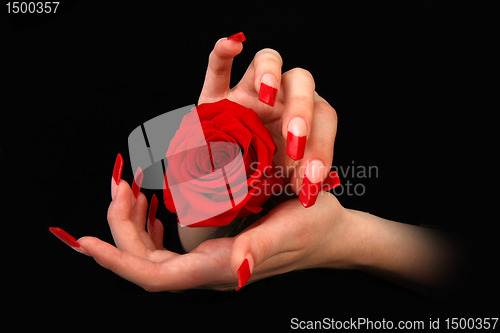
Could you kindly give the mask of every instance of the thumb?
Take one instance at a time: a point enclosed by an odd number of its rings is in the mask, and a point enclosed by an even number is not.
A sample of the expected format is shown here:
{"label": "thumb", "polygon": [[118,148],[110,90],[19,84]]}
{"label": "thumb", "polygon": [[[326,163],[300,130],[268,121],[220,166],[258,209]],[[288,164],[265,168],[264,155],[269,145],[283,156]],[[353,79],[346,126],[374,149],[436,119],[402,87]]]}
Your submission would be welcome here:
{"label": "thumb", "polygon": [[[254,268],[267,259],[279,253],[289,250],[293,245],[291,239],[294,239],[291,233],[294,228],[288,228],[289,224],[283,220],[289,214],[279,214],[285,211],[276,207],[275,209],[262,218],[257,221],[236,237],[232,247],[231,258],[231,266],[234,276],[238,278],[238,290],[244,286],[250,278],[254,270]],[[300,205],[298,200],[296,204]]]}

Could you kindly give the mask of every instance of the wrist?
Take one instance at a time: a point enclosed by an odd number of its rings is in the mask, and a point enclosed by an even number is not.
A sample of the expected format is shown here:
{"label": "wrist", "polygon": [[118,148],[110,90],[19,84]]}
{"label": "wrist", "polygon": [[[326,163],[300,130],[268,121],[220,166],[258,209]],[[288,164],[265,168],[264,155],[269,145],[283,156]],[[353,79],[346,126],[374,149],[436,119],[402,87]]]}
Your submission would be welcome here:
{"label": "wrist", "polygon": [[378,254],[375,250],[377,237],[378,227],[374,220],[375,216],[364,212],[343,208],[339,216],[339,220],[336,226],[335,235],[330,240],[330,245],[327,249],[328,253],[328,260],[327,267],[339,269],[348,269],[365,270],[375,266]]}
{"label": "wrist", "polygon": [[379,252],[375,251],[377,235],[377,226],[374,222],[375,216],[365,212],[350,209],[346,209],[346,221],[351,227],[351,250],[349,258],[350,268],[352,269],[365,270],[375,265],[377,253]]}

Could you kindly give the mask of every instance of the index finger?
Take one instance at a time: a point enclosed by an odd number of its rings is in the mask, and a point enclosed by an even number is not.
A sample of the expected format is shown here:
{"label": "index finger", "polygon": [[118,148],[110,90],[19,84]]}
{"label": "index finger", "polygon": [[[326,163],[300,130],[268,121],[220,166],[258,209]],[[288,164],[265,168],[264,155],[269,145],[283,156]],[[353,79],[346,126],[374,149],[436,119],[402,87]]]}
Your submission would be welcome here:
{"label": "index finger", "polygon": [[231,37],[219,39],[215,45],[213,50],[210,54],[204,84],[199,99],[198,104],[216,101],[226,97],[229,92],[230,88],[231,71],[233,58],[241,52],[243,48],[242,42],[237,40],[232,40]]}
{"label": "index finger", "polygon": [[175,290],[186,289],[192,287],[185,284],[190,281],[183,274],[176,274],[175,269],[175,265],[166,265],[168,259],[179,257],[181,255],[165,250],[157,251],[159,261],[149,260],[129,253],[121,250],[104,241],[94,237],[87,236],[79,239],[78,241],[85,250],[91,256],[102,266],[112,271],[127,280],[138,285],[148,291]]}
{"label": "index finger", "polygon": [[157,263],[148,260],[121,250],[95,237],[86,236],[79,239],[78,241],[81,245],[100,265],[112,271],[118,275],[142,287],[147,290],[151,288],[158,274]]}

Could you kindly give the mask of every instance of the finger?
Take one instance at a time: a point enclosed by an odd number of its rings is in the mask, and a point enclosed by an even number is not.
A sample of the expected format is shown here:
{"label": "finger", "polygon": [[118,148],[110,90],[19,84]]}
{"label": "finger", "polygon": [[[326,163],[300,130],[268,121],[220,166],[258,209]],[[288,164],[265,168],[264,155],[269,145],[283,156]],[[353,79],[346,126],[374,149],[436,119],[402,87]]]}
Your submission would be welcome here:
{"label": "finger", "polygon": [[279,53],[272,49],[267,48],[257,52],[252,62],[241,80],[235,88],[236,89],[242,89],[253,92],[258,93],[258,97],[260,101],[271,106],[275,105],[276,100],[281,80],[281,71],[283,63],[282,59]]}
{"label": "finger", "polygon": [[143,193],[139,193],[134,206],[130,213],[130,217],[131,221],[133,221],[138,231],[139,230],[145,230],[147,214],[148,206],[148,202],[146,197]]}
{"label": "finger", "polygon": [[[139,193],[136,203],[131,213],[131,219],[135,226],[141,238],[143,243],[147,249],[152,250],[156,250],[157,248],[154,243],[149,234],[146,230],[146,225],[148,205],[147,199],[143,193]],[[145,255],[145,253],[140,253],[140,255]]]}
{"label": "finger", "polygon": [[238,277],[239,289],[244,285],[256,267],[267,259],[279,253],[296,250],[294,241],[299,230],[295,227],[301,223],[293,223],[296,217],[293,212],[294,209],[303,209],[297,200],[290,200],[278,206],[265,216],[260,219],[238,236],[233,243],[231,255],[231,267],[234,275]]}
{"label": "finger", "polygon": [[284,73],[282,80],[282,85],[285,107],[283,115],[282,132],[283,137],[287,139],[287,147],[286,151],[288,156],[296,161],[302,159],[304,154],[306,142],[311,130],[312,123],[314,118],[314,108],[315,104],[314,99],[315,82],[312,76],[307,70],[296,68]]}
{"label": "finger", "polygon": [[123,251],[95,237],[83,237],[77,240],[97,262],[102,266],[112,271],[118,275],[136,284],[149,291],[180,290],[197,287],[207,282],[214,281],[224,277],[224,266],[227,263],[221,263],[220,269],[213,269],[214,261],[206,260],[205,256],[199,253],[192,253],[184,255],[180,255],[166,250],[153,252],[151,256],[152,260],[148,260]]}
{"label": "finger", "polygon": [[232,66],[233,58],[241,52],[243,48],[242,42],[222,38],[217,41],[213,50],[210,55],[203,88],[198,101],[199,104],[219,100],[227,96],[230,89],[231,68]]}
{"label": "finger", "polygon": [[121,250],[95,237],[81,237],[78,241],[93,258],[102,266],[112,271],[118,275],[142,287],[147,290],[156,291],[159,287],[157,283],[164,274],[160,268],[160,264],[134,255]]}
{"label": "finger", "polygon": [[337,118],[335,110],[325,100],[315,93],[315,106],[314,117],[306,144],[304,155],[299,167],[291,179],[292,187],[297,193],[298,185],[302,183],[299,193],[299,199],[306,208],[313,206],[321,189],[321,185],[331,168],[334,150],[334,145],[337,128]]}
{"label": "finger", "polygon": [[[132,202],[136,200],[129,185],[126,181],[121,180],[116,192],[116,196],[108,208],[108,221],[116,246],[125,251],[142,256],[147,256],[148,250],[136,222],[132,221]],[[147,206],[147,201],[145,198],[144,194],[140,193],[135,205],[138,210],[143,210],[145,216],[144,206]],[[144,227],[142,230],[145,232]],[[134,214],[136,213],[134,208]]]}

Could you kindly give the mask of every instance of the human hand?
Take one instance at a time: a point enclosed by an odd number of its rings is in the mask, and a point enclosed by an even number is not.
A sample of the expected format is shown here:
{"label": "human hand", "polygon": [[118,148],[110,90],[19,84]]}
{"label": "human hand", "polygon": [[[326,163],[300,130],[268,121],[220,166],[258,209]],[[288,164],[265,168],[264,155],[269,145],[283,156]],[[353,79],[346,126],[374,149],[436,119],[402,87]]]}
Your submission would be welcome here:
{"label": "human hand", "polygon": [[178,290],[197,288],[229,290],[266,277],[294,270],[321,267],[342,269],[347,268],[361,269],[376,273],[406,285],[446,286],[456,265],[456,244],[433,230],[387,220],[365,213],[344,209],[333,195],[327,192],[321,192],[315,205],[306,211],[296,199],[291,199],[277,206],[265,216],[234,238],[219,238],[206,241],[189,253],[182,255],[164,249],[162,242],[163,236],[163,227],[160,221],[154,217],[155,209],[150,207],[150,219],[146,219],[147,201],[142,193],[132,190],[123,179],[115,189],[114,199],[109,208],[108,219],[117,248],[95,237],[83,237],[77,240],[58,228],[50,228],[55,235],[77,251],[93,257],[99,264],[149,291]]}
{"label": "human hand", "polygon": [[149,291],[179,290],[195,288],[227,289],[235,283],[230,269],[229,261],[232,239],[219,239],[207,242],[190,253],[182,255],[166,250],[163,246],[163,238],[164,230],[161,221],[155,217],[156,210],[154,203],[150,204],[149,214],[147,214],[148,208],[148,203],[144,194],[138,191],[136,199],[133,191],[126,181],[118,180],[119,185],[113,187],[113,199],[108,210],[108,221],[116,247],[95,237],[83,237],[77,240],[79,251],[92,257],[102,266]]}
{"label": "human hand", "polygon": [[[241,42],[224,39],[218,41],[211,55],[205,82],[199,103],[212,102],[226,97],[255,110],[272,135],[278,149],[274,162],[286,171],[294,192],[298,192],[304,176],[313,184],[321,183],[328,171],[326,166],[331,164],[336,127],[336,114],[332,107],[314,91],[314,80],[308,71],[295,69],[281,75],[281,57],[276,51],[268,49],[260,51],[237,86],[229,90],[230,72],[232,60],[242,49]],[[115,179],[112,183],[113,200],[108,211],[108,220],[117,248],[92,236],[80,238],[81,252],[92,256],[103,266],[148,290],[174,290],[201,287],[219,289],[233,288],[239,268],[231,264],[238,261],[232,258],[232,249],[235,238],[226,238],[207,241],[188,254],[182,256],[164,249],[162,244],[163,236],[163,226],[159,220],[150,217],[146,233],[146,221],[147,201],[143,194],[130,188],[126,182]],[[239,236],[243,240],[261,230],[261,221]],[[303,197],[301,192],[300,201],[306,208],[314,204],[316,197],[312,198],[307,193]],[[252,268],[264,258],[257,249],[255,256],[247,256]],[[276,274],[276,270],[261,271],[258,265],[253,279]],[[304,210],[296,199],[283,205],[295,204],[293,210],[306,219]],[[277,100],[262,92],[266,85],[276,87]],[[307,136],[307,144],[303,148],[291,139],[295,136]],[[245,242],[240,240],[236,244],[236,258],[245,250]],[[265,229],[270,225],[279,228],[279,222],[267,223]],[[273,209],[271,216],[283,210],[279,207]],[[296,245],[307,246],[298,238]],[[275,221],[282,221],[281,212]],[[290,232],[300,228],[288,228]],[[182,275],[173,273],[183,271]],[[302,221],[296,221],[298,227]],[[304,265],[307,259],[301,260]]]}
{"label": "human hand", "polygon": [[[137,199],[127,181],[121,180],[118,186],[114,187],[114,198],[108,210],[108,221],[116,247],[95,237],[82,237],[69,245],[92,257],[102,266],[149,291],[179,290],[197,288],[228,290],[243,286],[245,277],[238,273],[241,254],[245,255],[250,262],[252,273],[252,281],[293,270],[322,266],[335,261],[340,268],[349,263],[345,243],[347,226],[342,222],[344,211],[335,197],[327,192],[321,193],[315,206],[306,211],[296,199],[284,202],[237,237],[231,238],[220,238],[206,241],[189,253],[181,255],[167,250],[163,247],[163,224],[154,217],[154,202],[150,206],[150,213],[147,219],[148,202],[144,194],[137,192]],[[335,253],[335,258],[328,254]]]}
{"label": "human hand", "polygon": [[198,101],[199,104],[217,101],[226,98],[253,109],[271,133],[278,150],[273,161],[289,182],[294,193],[300,194],[299,199],[304,206],[308,207],[314,204],[317,193],[309,193],[306,185],[301,192],[302,183],[306,178],[309,183],[317,184],[324,180],[331,166],[337,125],[337,116],[335,110],[321,97],[315,91],[315,83],[312,75],[307,70],[296,68],[281,74],[282,58],[276,50],[264,49],[258,52],[239,83],[230,90],[231,69],[234,57],[242,51],[244,36],[240,33],[227,38],[219,39],[210,55],[204,85]]}

